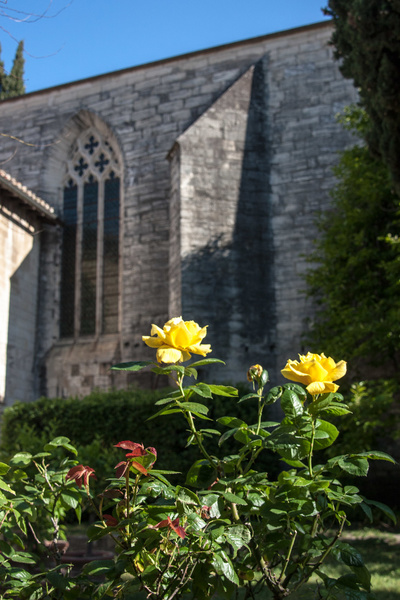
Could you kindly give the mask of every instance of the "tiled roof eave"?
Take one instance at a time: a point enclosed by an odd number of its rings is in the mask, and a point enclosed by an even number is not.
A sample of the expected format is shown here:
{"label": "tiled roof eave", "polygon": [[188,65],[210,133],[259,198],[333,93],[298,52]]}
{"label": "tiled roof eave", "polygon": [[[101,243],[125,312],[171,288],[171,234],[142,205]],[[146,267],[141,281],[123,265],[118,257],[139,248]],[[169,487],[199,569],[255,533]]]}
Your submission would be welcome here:
{"label": "tiled roof eave", "polygon": [[0,169],[0,187],[6,190],[16,197],[31,209],[38,213],[41,218],[51,223],[57,223],[59,220],[52,207],[46,202],[6,172]]}

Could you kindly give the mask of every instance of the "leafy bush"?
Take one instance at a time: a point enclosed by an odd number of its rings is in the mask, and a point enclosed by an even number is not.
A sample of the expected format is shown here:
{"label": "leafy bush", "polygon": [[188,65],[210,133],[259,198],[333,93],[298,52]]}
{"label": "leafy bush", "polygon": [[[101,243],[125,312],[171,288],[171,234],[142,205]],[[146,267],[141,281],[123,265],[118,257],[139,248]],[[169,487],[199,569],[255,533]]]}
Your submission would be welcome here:
{"label": "leafy bush", "polygon": [[378,380],[364,381],[353,383],[348,394],[348,406],[351,413],[341,418],[341,435],[336,444],[335,452],[347,453],[353,451],[363,451],[377,448],[391,451],[396,454],[394,448],[387,448],[389,441],[399,439],[399,426],[400,416],[396,410],[396,405],[394,401],[399,396],[400,390],[399,383],[395,380],[378,379]]}
{"label": "leafy bush", "polygon": [[[399,372],[400,311],[399,276],[400,197],[393,192],[390,176],[386,165],[370,154],[361,139],[359,144],[341,153],[339,162],[334,171],[338,181],[332,192],[332,207],[320,216],[317,223],[319,234],[315,240],[315,249],[308,259],[314,266],[306,276],[309,295],[313,297],[318,309],[310,326],[311,331],[307,341],[317,348],[323,347],[328,356],[343,356],[352,361],[353,381],[357,378],[371,378],[371,366],[374,371],[373,377],[397,377]],[[355,107],[349,107],[342,118],[344,126],[362,137],[367,126],[364,113]]]}
{"label": "leafy bush", "polygon": [[[346,477],[366,477],[370,459],[393,463],[393,459],[382,451],[352,452],[321,461],[320,452],[333,445],[340,432],[330,419],[348,415],[349,410],[334,381],[342,378],[346,370],[345,362],[310,353],[296,361],[290,359],[281,373],[292,382],[266,390],[267,372],[258,364],[247,371],[254,384],[254,390],[240,397],[235,387],[197,382],[197,366],[214,363],[219,359],[203,359],[188,366],[143,362],[126,364],[126,370],[136,371],[149,366],[155,374],[161,371],[176,379],[177,388],[156,402],[158,414],[177,428],[179,420],[185,422],[190,441],[200,456],[188,471],[184,485],[173,485],[168,477],[175,471],[158,469],[157,454],[166,455],[158,420],[155,447],[126,439],[115,444],[120,454],[116,468],[106,475],[102,494],[91,487],[99,473],[79,459],[68,437],[57,436],[38,453],[19,452],[6,464],[0,462],[0,523],[3,529],[0,544],[0,596],[19,600],[82,599],[113,597],[128,600],[146,595],[150,600],[177,600],[190,595],[198,599],[266,596],[268,590],[275,600],[283,600],[316,576],[320,579],[315,595],[333,600],[372,598],[370,574],[359,551],[341,538],[351,510],[358,505],[371,521],[375,507],[395,523],[393,511],[384,504],[362,498],[356,485],[347,485]],[[72,576],[72,556],[63,561],[59,549],[60,530],[67,510],[74,509],[78,519],[89,504],[98,518],[86,528],[90,542],[110,538],[115,542],[115,557],[91,561]],[[259,467],[261,455],[274,452],[286,465],[275,480]],[[328,576],[321,567],[330,555],[347,569],[340,577]],[[279,401],[284,416],[281,421],[267,421],[264,409]],[[209,409],[215,395],[216,406],[220,401],[228,413],[212,422]],[[99,436],[86,446],[93,459],[103,452]],[[213,454],[209,443],[214,435],[227,454]],[[250,419],[231,416],[235,406]],[[40,565],[40,553],[48,562]],[[256,404],[256,415],[248,408]],[[29,533],[36,543],[29,544]]]}
{"label": "leafy bush", "polygon": [[[6,460],[16,452],[38,453],[49,439],[67,435],[78,451],[82,461],[92,465],[100,477],[105,476],[116,463],[117,452],[113,445],[122,439],[135,439],[147,446],[156,445],[163,450],[158,459],[159,468],[170,468],[172,464],[175,471],[186,472],[195,459],[196,451],[193,446],[186,447],[188,433],[184,422],[176,419],[173,415],[168,415],[162,419],[149,420],[154,413],[155,403],[169,393],[170,389],[151,391],[134,388],[130,390],[115,390],[107,392],[97,390],[84,398],[53,399],[41,398],[32,403],[17,403],[5,409],[3,417],[0,450],[2,454],[2,460]],[[252,410],[225,397],[216,396],[210,408],[209,417],[216,420],[227,412],[239,418],[256,418],[256,409]],[[268,471],[276,473],[278,462],[272,455],[270,461],[266,459],[264,466]],[[210,439],[210,448],[212,453],[216,453],[219,448],[215,439]],[[237,445],[233,440],[229,440],[229,451],[234,452]],[[241,385],[243,393],[247,392],[247,386]],[[181,478],[176,476],[177,481]]]}

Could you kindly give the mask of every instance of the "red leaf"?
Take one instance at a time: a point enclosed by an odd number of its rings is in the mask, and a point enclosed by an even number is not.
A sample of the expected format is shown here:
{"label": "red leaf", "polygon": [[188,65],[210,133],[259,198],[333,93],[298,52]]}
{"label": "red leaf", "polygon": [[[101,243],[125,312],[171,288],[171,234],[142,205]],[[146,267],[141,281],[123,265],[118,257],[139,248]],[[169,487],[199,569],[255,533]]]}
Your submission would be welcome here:
{"label": "red leaf", "polygon": [[112,527],[118,525],[118,520],[114,517],[111,515],[107,514],[103,514],[103,519],[108,527]]}
{"label": "red leaf", "polygon": [[179,520],[178,516],[174,521],[171,521],[170,517],[168,517],[169,525],[171,528],[182,539],[184,539],[186,535],[185,529],[181,526],[179,526]]}
{"label": "red leaf", "polygon": [[143,444],[140,444],[132,442],[128,440],[124,441],[122,441],[116,444],[115,443],[115,447],[119,447],[126,450],[130,450],[135,451],[135,450],[140,448],[144,449],[144,448]]}
{"label": "red leaf", "polygon": [[130,465],[139,471],[143,474],[147,476],[148,474],[148,472],[143,465],[134,461],[132,461]]}
{"label": "red leaf", "polygon": [[119,463],[118,463],[115,468],[116,470],[116,477],[119,478],[123,477],[124,476],[126,471],[129,466],[129,462],[127,461],[123,461]]}

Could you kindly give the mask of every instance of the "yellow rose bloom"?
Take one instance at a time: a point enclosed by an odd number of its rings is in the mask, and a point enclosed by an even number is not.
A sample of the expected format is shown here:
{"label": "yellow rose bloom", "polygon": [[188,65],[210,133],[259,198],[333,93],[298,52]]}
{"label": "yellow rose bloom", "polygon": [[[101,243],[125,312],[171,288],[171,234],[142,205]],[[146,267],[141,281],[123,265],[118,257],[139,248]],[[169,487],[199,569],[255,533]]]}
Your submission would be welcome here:
{"label": "yellow rose bloom", "polygon": [[285,367],[281,372],[284,377],[292,381],[306,385],[307,391],[312,395],[324,393],[334,392],[340,387],[332,382],[341,378],[346,374],[347,366],[346,362],[342,360],[336,364],[332,358],[328,358],[323,354],[319,355],[308,352],[307,355],[299,355],[300,361],[289,359]]}
{"label": "yellow rose bloom", "polygon": [[191,353],[198,354],[205,356],[212,351],[210,344],[200,344],[207,333],[207,326],[201,328],[198,324],[193,321],[183,321],[182,317],[171,319],[164,325],[162,329],[152,323],[151,336],[142,336],[143,341],[151,348],[157,348],[157,361],[161,363],[173,363],[186,361],[191,358]]}

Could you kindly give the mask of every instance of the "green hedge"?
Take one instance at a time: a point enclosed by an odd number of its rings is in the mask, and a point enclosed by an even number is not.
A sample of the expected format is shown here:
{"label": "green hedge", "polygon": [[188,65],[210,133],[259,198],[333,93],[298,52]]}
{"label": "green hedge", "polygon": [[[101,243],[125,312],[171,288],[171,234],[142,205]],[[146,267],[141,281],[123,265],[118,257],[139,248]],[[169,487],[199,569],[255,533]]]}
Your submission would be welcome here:
{"label": "green hedge", "polygon": [[[169,469],[185,472],[199,456],[197,448],[193,446],[186,448],[188,434],[186,424],[183,419],[172,415],[159,417],[153,420],[147,420],[158,410],[154,403],[171,391],[167,389],[154,391],[132,389],[106,392],[95,391],[85,398],[51,399],[43,398],[31,403],[18,402],[5,409],[3,417],[0,449],[4,460],[18,451],[35,453],[40,451],[45,443],[59,435],[67,436],[78,449],[80,462],[93,466],[100,477],[108,475],[113,472],[113,467],[123,456],[122,451],[112,447],[115,443],[125,440],[143,443],[145,447],[154,446],[158,453],[157,466],[162,469]],[[224,415],[236,416],[250,423],[256,421],[256,406],[249,402],[239,403],[231,398],[223,397],[216,397],[208,401],[210,419],[215,419]],[[232,437],[219,451],[216,438],[207,441],[207,446],[211,453],[231,454],[240,448]],[[274,469],[271,462],[270,470]]]}

